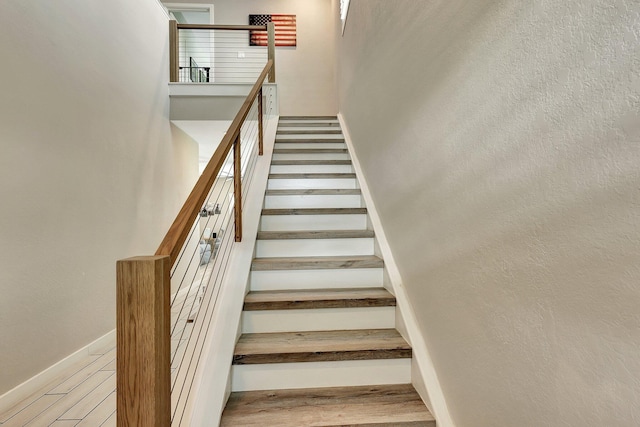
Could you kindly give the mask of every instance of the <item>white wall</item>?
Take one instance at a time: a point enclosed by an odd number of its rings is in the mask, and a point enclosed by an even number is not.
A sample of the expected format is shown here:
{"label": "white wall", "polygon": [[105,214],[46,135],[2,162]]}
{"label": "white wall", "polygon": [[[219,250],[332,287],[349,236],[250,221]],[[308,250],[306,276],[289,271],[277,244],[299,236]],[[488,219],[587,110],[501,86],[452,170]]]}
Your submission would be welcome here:
{"label": "white wall", "polygon": [[454,421],[458,427],[635,426],[640,418],[640,123],[640,4],[633,0],[569,0],[554,2],[495,1],[353,0],[340,50],[339,103],[422,330]]}
{"label": "white wall", "polygon": [[197,176],[198,145],[168,122],[168,19],[156,0],[95,2],[72,0],[61,2],[7,0],[0,3],[0,57],[4,58],[0,73],[0,290],[0,395],[109,331],[115,327],[115,263],[117,259],[153,253]]}
{"label": "white wall", "polygon": [[280,115],[335,115],[337,111],[337,98],[335,69],[336,65],[335,42],[338,15],[334,8],[333,0],[178,0],[171,3],[214,3],[214,19],[216,24],[233,24],[244,25],[248,24],[248,15],[268,13],[275,14],[297,14],[297,47],[276,47],[276,78],[278,85],[278,94],[280,102]]}

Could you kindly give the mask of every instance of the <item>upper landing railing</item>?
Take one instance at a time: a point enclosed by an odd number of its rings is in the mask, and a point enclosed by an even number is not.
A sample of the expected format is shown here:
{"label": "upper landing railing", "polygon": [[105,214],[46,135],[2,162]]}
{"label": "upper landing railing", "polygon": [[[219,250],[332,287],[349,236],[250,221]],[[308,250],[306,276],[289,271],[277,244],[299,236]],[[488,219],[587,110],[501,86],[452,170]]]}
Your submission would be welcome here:
{"label": "upper landing railing", "polygon": [[[275,32],[273,23],[264,26],[252,25],[216,25],[194,24],[180,24],[175,21],[170,21],[170,82],[204,82],[225,83],[254,82],[269,58],[274,61],[275,47]],[[262,39],[266,31],[268,41],[267,46],[260,46],[261,43],[251,43],[257,39]],[[269,75],[269,82],[275,82],[275,60],[274,65]]]}
{"label": "upper landing railing", "polygon": [[[217,301],[233,244],[242,239],[242,208],[258,157],[263,153],[263,122],[275,115],[274,86],[264,84],[275,79],[273,53],[253,81],[253,86],[217,148],[154,255],[117,260],[117,426],[162,427],[188,425],[190,403],[193,399],[194,383]],[[178,60],[179,29],[220,30],[222,26],[180,25],[170,22],[172,82],[179,75]],[[224,27],[225,31],[246,32],[254,27]],[[217,66],[214,60],[209,71],[212,77]],[[273,28],[271,24],[269,38],[273,47]]]}

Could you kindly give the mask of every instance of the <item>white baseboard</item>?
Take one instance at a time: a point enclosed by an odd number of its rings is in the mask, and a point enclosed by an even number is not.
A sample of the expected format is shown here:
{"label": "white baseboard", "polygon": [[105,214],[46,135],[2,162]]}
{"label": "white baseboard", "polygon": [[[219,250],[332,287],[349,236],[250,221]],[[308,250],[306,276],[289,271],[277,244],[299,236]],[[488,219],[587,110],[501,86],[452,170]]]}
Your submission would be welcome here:
{"label": "white baseboard", "polygon": [[69,367],[89,356],[96,353],[96,351],[110,345],[115,345],[116,335],[115,329],[68,356],[0,396],[0,413],[9,408],[15,405],[53,380]]}
{"label": "white baseboard", "polygon": [[402,316],[402,325],[398,325],[408,336],[406,337],[413,347],[412,380],[414,386],[433,414],[439,427],[455,427],[451,417],[431,358],[416,319],[414,309],[409,302],[400,273],[385,235],[383,227],[375,206],[351,139],[348,127],[341,112],[338,117],[351,158],[355,173],[358,178],[371,223],[375,232],[377,242],[385,263],[385,268],[390,279],[393,292],[396,296],[397,306]]}

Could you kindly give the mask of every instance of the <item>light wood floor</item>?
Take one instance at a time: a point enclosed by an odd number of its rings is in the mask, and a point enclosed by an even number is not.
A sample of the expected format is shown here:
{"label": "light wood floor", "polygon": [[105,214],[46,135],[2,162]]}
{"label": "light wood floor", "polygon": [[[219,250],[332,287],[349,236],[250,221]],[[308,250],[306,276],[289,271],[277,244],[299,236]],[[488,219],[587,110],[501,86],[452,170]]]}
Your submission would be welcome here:
{"label": "light wood floor", "polygon": [[[113,342],[87,356],[63,372],[55,379],[25,399],[8,409],[0,408],[0,426],[5,427],[69,427],[73,426],[84,427],[116,427],[116,351],[114,338]],[[178,292],[172,307],[172,367],[180,364],[192,324],[187,320],[194,315],[198,305],[194,301],[202,290],[200,284],[208,282],[212,270],[205,265],[198,268],[198,272],[193,280],[194,286],[188,287],[187,292]],[[172,368],[172,385],[176,369]]]}
{"label": "light wood floor", "polygon": [[113,344],[92,354],[68,369],[44,387],[11,408],[0,413],[0,425],[8,427],[28,426],[39,427],[43,426],[62,427],[80,426],[95,427],[103,426],[105,427],[116,426],[115,407],[116,409],[115,342]]}

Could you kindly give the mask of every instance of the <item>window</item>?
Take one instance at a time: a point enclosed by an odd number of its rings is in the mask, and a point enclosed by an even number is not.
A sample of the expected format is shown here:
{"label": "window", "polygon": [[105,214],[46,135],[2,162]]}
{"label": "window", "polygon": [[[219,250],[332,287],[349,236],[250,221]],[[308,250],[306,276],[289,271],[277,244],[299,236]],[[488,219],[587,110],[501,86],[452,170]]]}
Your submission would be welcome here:
{"label": "window", "polygon": [[342,33],[344,33],[344,30],[348,13],[349,5],[350,4],[350,0],[340,0],[340,16],[342,24]]}

